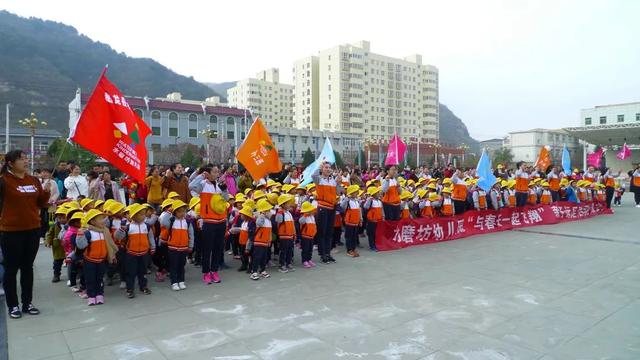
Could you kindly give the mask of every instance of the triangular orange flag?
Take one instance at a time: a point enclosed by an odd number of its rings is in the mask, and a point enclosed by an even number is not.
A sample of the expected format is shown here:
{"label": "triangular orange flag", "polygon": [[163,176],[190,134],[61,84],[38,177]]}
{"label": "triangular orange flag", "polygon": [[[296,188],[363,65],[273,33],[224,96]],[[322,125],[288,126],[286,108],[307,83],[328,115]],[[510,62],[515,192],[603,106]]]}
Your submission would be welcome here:
{"label": "triangular orange flag", "polygon": [[548,167],[552,164],[552,161],[548,146],[543,146],[540,151],[539,155],[534,166],[534,167],[538,168],[542,171],[546,171]]}
{"label": "triangular orange flag", "polygon": [[245,167],[253,179],[256,180],[263,178],[270,173],[280,172],[283,166],[279,158],[277,150],[270,138],[268,132],[260,118],[257,118],[251,127],[244,141],[237,151],[236,156],[237,160]]}

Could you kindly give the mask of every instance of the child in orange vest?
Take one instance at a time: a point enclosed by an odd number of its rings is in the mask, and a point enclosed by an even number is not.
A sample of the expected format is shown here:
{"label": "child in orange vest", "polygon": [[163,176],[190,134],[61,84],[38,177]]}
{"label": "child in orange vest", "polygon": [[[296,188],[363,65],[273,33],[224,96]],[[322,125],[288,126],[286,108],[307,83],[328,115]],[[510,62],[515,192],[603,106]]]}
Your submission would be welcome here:
{"label": "child in orange vest", "polygon": [[290,194],[284,194],[279,196],[277,202],[280,207],[275,217],[275,221],[277,225],[278,238],[280,243],[279,250],[279,271],[283,273],[294,271],[292,264],[293,257],[294,241],[296,237],[294,218],[292,212],[294,205],[294,197]]}
{"label": "child in orange vest", "polygon": [[116,248],[111,237],[109,230],[105,225],[106,216],[98,210],[93,209],[88,211],[83,220],[83,224],[87,224],[88,228],[80,232],[81,236],[76,237],[76,246],[80,249],[84,249],[83,255],[84,259],[84,275],[87,288],[88,304],[90,306],[104,304],[104,288],[103,279],[105,274],[107,263],[115,261],[115,256]]}
{"label": "child in orange vest", "polygon": [[124,228],[118,229],[115,234],[116,239],[123,241],[126,252],[125,258],[126,268],[126,277],[127,297],[131,299],[135,297],[134,290],[134,281],[137,275],[139,287],[142,293],[148,295],[152,292],[147,286],[146,272],[149,259],[149,252],[152,256],[155,252],[155,243],[153,234],[149,227],[145,222],[146,214],[146,207],[139,204],[133,204],[129,209],[129,215],[132,222]]}
{"label": "child in orange vest", "polygon": [[366,228],[369,244],[370,250],[376,252],[378,251],[376,247],[375,240],[375,236],[377,225],[377,223],[384,220],[384,216],[383,211],[382,202],[380,199],[380,193],[381,189],[378,187],[372,187],[368,189],[370,197],[365,201],[364,208],[367,212],[367,230]]}
{"label": "child in orange vest", "polygon": [[413,197],[412,193],[409,191],[405,190],[401,192],[400,196],[401,202],[401,206],[400,219],[408,219],[412,217],[411,212],[411,200]]}
{"label": "child in orange vest", "polygon": [[310,202],[306,201],[302,203],[300,211],[301,215],[299,220],[301,231],[301,259],[305,268],[310,268],[316,265],[312,260],[313,245],[314,239],[317,233],[317,229],[314,214],[315,207]]}
{"label": "child in orange vest", "polygon": [[249,242],[253,242],[255,236],[256,228],[253,210],[250,206],[244,205],[239,212],[240,218],[238,222],[234,225],[239,225],[238,232],[238,238],[239,252],[241,255],[241,266],[237,271],[245,271],[250,272],[249,267],[249,251],[247,247]]}
{"label": "child in orange vest", "polygon": [[[111,286],[113,283],[113,279],[116,273],[118,273],[120,278],[120,289],[125,289],[126,287],[125,256],[126,252],[124,249],[123,244],[119,241],[114,241],[118,249],[116,255],[116,264],[109,265],[107,272],[107,286]],[[115,238],[115,234],[116,230],[126,226],[127,221],[124,217],[124,211],[125,207],[123,204],[115,202],[111,204],[105,209],[108,216],[108,223],[111,235]]]}
{"label": "child in orange vest", "polygon": [[345,238],[347,255],[351,257],[358,257],[359,255],[356,249],[356,244],[358,236],[358,232],[359,228],[362,224],[362,212],[360,208],[360,203],[357,196],[360,189],[358,185],[350,185],[346,191],[346,196],[342,201],[340,205],[341,209],[344,213],[345,231]]}
{"label": "child in orange vest", "polygon": [[540,200],[540,204],[549,205],[552,203],[552,195],[550,189],[550,185],[547,181],[543,181],[541,185],[543,189],[541,193]]}
{"label": "child in orange vest", "polygon": [[266,265],[269,260],[268,255],[271,244],[272,231],[271,214],[273,207],[266,199],[261,199],[257,202],[256,209],[258,215],[256,218],[256,232],[253,241],[248,244],[252,252],[252,258],[251,265],[252,273],[250,277],[253,280],[258,280],[261,278],[269,278],[270,276],[266,270]]}
{"label": "child in orange vest", "polygon": [[186,219],[187,204],[180,200],[174,200],[171,206],[173,210],[171,218],[163,217],[160,221],[160,225],[167,230],[167,235],[166,244],[168,249],[169,271],[172,290],[177,291],[186,289],[185,278],[185,269],[187,253],[193,251],[194,241],[194,231],[192,226]]}
{"label": "child in orange vest", "polygon": [[452,198],[451,197],[451,189],[447,187],[442,189],[442,199],[440,207],[440,214],[445,217],[451,216],[455,215],[455,209]]}
{"label": "child in orange vest", "polygon": [[[153,257],[153,262],[157,269],[156,274],[156,282],[164,282],[169,267],[167,241],[169,235],[168,232],[168,228],[162,224],[167,222],[172,216],[172,208],[173,200],[167,198],[161,205],[162,212],[159,217],[160,221],[160,233],[155,253]],[[153,229],[152,225],[145,221],[150,229]]]}
{"label": "child in orange vest", "polygon": [[336,248],[336,246],[341,246],[345,244],[341,240],[342,235],[343,231],[344,215],[340,205],[341,200],[341,196],[339,194],[336,198],[334,224],[333,239],[331,248],[332,250]]}

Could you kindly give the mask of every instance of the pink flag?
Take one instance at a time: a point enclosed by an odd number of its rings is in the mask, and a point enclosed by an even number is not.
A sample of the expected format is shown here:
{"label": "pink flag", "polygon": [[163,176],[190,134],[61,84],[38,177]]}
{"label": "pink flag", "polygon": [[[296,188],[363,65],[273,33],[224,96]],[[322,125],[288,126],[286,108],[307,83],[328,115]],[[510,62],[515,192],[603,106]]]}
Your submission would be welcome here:
{"label": "pink flag", "polygon": [[624,143],[622,148],[618,153],[616,157],[620,160],[624,160],[631,156],[631,151],[627,145],[628,144]]}
{"label": "pink flag", "polygon": [[602,147],[598,147],[596,151],[587,155],[587,165],[592,166],[596,167],[594,168],[599,168],[601,164],[601,160],[604,153],[604,148]]}
{"label": "pink flag", "polygon": [[394,133],[394,136],[390,142],[388,148],[387,156],[385,162],[385,166],[392,165],[398,165],[403,160],[404,154],[406,150],[406,145],[402,141],[397,135],[397,133]]}

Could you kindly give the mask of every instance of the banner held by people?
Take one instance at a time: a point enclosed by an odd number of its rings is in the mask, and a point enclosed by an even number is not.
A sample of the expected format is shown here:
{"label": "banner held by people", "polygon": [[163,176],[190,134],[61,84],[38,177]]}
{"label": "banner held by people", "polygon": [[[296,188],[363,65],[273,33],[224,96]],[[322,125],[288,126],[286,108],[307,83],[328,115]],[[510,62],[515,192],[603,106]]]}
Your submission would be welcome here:
{"label": "banner held by people", "polygon": [[239,148],[236,154],[237,160],[246,168],[248,172],[255,181],[263,178],[270,173],[275,173],[281,170],[283,166],[281,162],[277,151],[261,119],[257,118],[250,128],[246,138]]}
{"label": "banner held by people", "polygon": [[389,144],[385,161],[385,166],[394,165],[398,165],[402,162],[406,149],[406,145],[398,136],[395,132],[393,137]]}
{"label": "banner held by people", "polygon": [[147,125],[131,108],[118,88],[106,78],[106,66],[99,78],[97,84],[77,122],[71,129],[70,140],[96,155],[101,157],[126,174],[142,182],[146,178],[147,150],[144,139],[152,132]]}
{"label": "banner held by people", "polygon": [[325,140],[322,151],[316,160],[308,166],[307,166],[303,172],[301,185],[303,186],[309,184],[312,180],[312,176],[320,167],[322,163],[327,162],[334,164],[336,160],[332,145],[328,137]]}

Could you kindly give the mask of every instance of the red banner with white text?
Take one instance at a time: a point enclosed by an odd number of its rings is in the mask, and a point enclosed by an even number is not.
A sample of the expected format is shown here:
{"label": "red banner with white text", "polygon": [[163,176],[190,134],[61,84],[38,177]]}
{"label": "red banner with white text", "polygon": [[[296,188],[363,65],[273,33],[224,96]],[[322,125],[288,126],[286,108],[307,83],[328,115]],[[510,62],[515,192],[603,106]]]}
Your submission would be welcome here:
{"label": "red banner with white text", "polygon": [[457,239],[475,235],[484,234],[520,228],[529,226],[553,224],[584,219],[613,212],[602,202],[584,203],[578,204],[570,202],[558,202],[551,205],[544,205],[528,206],[520,208],[504,208],[498,211],[491,210],[479,211],[468,211],[461,215],[449,217],[406,219],[398,221],[384,221],[378,224],[376,232],[376,246],[380,251],[393,250],[413,246]]}

